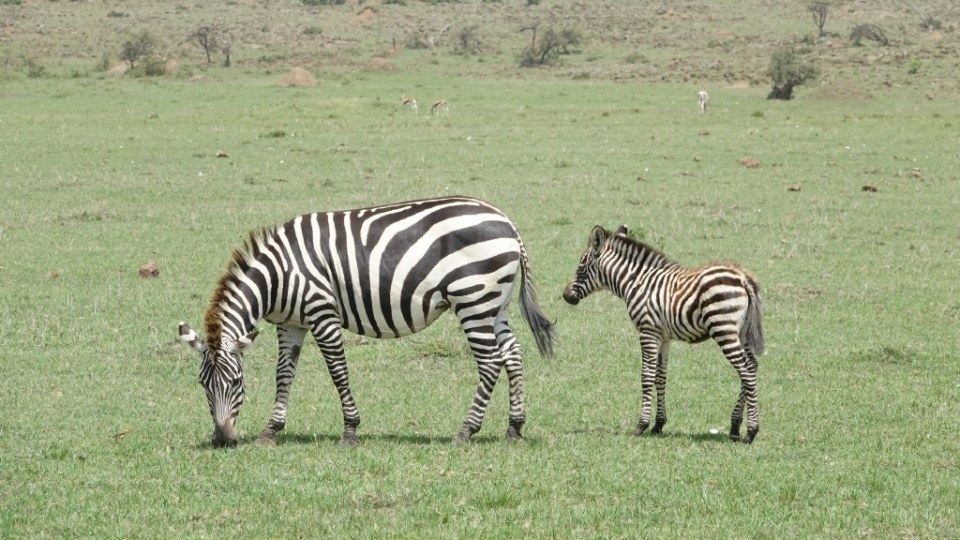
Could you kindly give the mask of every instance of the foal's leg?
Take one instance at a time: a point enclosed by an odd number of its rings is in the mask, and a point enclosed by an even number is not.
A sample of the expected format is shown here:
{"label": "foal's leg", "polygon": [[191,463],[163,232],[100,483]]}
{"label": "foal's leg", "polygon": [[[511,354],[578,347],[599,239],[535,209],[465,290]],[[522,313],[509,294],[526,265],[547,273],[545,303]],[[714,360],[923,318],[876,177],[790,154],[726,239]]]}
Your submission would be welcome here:
{"label": "foal's leg", "polygon": [[662,341],[659,336],[646,334],[641,331],[640,343],[642,356],[641,377],[642,398],[641,403],[641,414],[633,435],[638,437],[649,427],[651,414],[651,407],[658,366],[658,357]]}
{"label": "foal's leg", "polygon": [[656,421],[651,431],[654,434],[660,434],[667,421],[666,407],[665,402],[665,388],[667,377],[667,367],[670,345],[670,341],[666,341],[661,344],[658,356],[657,368],[655,382],[657,393],[657,406]]}

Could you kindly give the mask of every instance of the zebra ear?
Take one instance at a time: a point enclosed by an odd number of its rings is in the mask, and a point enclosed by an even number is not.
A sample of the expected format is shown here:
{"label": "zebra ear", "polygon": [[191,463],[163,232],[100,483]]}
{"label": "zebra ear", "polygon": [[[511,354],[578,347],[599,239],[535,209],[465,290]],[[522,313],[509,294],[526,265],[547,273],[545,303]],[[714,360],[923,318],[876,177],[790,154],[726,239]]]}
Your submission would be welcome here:
{"label": "zebra ear", "polygon": [[235,340],[228,347],[228,352],[233,353],[242,353],[249,349],[258,335],[260,331],[254,331]]}
{"label": "zebra ear", "polygon": [[603,227],[599,225],[596,225],[591,232],[590,236],[589,245],[595,252],[599,252],[604,243],[606,239],[607,233]]}
{"label": "zebra ear", "polygon": [[186,343],[198,352],[202,354],[207,350],[207,346],[195,331],[183,322],[180,322],[178,328],[180,339]]}
{"label": "zebra ear", "polygon": [[626,225],[621,225],[617,230],[615,234],[622,235],[626,236],[628,234],[628,230]]}

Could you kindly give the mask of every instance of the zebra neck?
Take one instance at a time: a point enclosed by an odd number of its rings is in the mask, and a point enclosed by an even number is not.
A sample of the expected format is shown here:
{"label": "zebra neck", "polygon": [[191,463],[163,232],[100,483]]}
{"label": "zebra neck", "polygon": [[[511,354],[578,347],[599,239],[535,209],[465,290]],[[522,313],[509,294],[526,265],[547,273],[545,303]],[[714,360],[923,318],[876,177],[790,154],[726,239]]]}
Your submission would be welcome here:
{"label": "zebra neck", "polygon": [[660,252],[642,243],[626,239],[611,245],[603,265],[605,270],[602,274],[606,282],[605,286],[620,298],[625,298],[629,289],[642,285],[651,279],[678,265]]}
{"label": "zebra neck", "polygon": [[232,341],[253,331],[259,321],[269,309],[271,292],[263,281],[254,279],[238,272],[228,271],[221,278],[211,300],[204,318],[208,347],[218,347],[225,341]]}

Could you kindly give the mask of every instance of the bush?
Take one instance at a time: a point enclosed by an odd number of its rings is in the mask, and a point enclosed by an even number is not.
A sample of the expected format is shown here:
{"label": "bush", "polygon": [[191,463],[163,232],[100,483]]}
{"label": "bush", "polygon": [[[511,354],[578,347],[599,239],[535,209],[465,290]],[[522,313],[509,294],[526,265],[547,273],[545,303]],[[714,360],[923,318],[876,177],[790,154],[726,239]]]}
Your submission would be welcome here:
{"label": "bush", "polygon": [[122,47],[120,57],[129,64],[131,70],[136,69],[136,63],[142,58],[150,56],[153,52],[157,45],[157,40],[149,31],[145,30],[138,35],[125,42]]}
{"label": "bush", "polygon": [[792,100],[793,88],[819,76],[819,72],[815,66],[801,60],[792,47],[781,47],[772,54],[767,74],[772,79],[774,86],[767,99]]}

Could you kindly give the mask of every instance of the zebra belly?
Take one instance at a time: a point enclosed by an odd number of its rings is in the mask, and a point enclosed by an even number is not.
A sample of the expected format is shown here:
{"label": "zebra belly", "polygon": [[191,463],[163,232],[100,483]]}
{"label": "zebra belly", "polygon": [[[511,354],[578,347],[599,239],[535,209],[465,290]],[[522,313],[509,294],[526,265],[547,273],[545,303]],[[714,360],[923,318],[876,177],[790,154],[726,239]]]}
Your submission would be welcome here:
{"label": "zebra belly", "polygon": [[435,291],[426,307],[420,307],[425,305],[423,296],[412,298],[410,302],[411,310],[423,310],[423,317],[414,317],[414,321],[406,321],[399,306],[395,306],[392,311],[393,329],[389,326],[379,327],[366,312],[360,312],[359,319],[350,316],[342,327],[355,334],[384,339],[404,337],[420,332],[437,320],[450,307],[450,303],[444,299],[440,292]]}

